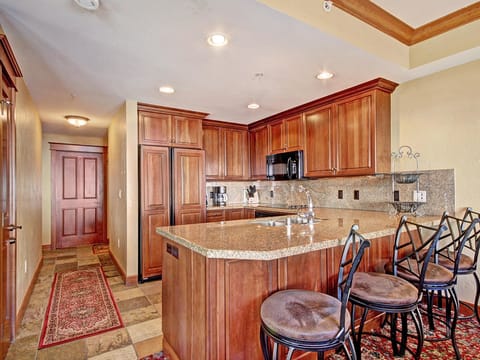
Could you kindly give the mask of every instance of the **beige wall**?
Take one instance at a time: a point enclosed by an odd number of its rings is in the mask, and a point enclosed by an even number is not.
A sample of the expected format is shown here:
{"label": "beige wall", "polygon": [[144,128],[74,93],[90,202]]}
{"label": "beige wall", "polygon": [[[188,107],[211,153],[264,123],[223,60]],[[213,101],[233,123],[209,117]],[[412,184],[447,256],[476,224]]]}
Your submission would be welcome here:
{"label": "beige wall", "polygon": [[49,142],[100,146],[107,146],[106,138],[94,137],[74,136],[44,133],[42,140],[42,165],[43,163],[42,172],[42,192],[43,196],[42,201],[42,222],[43,226],[42,235],[42,244],[47,245],[51,244],[51,154]]}
{"label": "beige wall", "polygon": [[108,177],[109,181],[108,192],[108,226],[107,233],[110,240],[110,249],[127,276],[134,276],[138,274],[138,180],[137,147],[137,104],[133,101],[126,101],[125,103],[114,117],[108,130]]}
{"label": "beige wall", "polygon": [[18,87],[15,116],[16,120],[16,188],[17,224],[21,225],[22,229],[17,231],[16,298],[17,312],[21,305],[36,269],[41,261],[42,253],[42,241],[41,237],[42,229],[42,196],[41,185],[42,159],[41,155],[42,141],[42,133],[41,124],[37,110],[22,79],[18,79]]}
{"label": "beige wall", "polygon": [[[401,145],[409,145],[421,154],[419,161],[419,169],[439,169],[454,168],[455,174],[456,210],[463,211],[468,205],[480,211],[480,148],[479,144],[480,132],[480,60],[470,63],[402,84],[397,88],[392,97],[392,151],[396,150]],[[473,278],[460,281],[460,297],[473,302]]]}

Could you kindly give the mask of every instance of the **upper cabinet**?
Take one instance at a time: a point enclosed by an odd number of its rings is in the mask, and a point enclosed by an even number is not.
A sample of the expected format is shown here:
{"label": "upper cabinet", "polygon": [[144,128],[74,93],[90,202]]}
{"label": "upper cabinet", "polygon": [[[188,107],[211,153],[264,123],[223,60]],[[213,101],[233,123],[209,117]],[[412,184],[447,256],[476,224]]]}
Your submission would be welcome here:
{"label": "upper cabinet", "polygon": [[190,111],[157,106],[146,104],[138,104],[139,132],[139,144],[177,147],[188,148],[202,148],[202,119],[209,114]]}
{"label": "upper cabinet", "polygon": [[250,159],[251,179],[266,179],[266,157],[270,152],[268,144],[269,144],[268,129],[269,128],[265,125],[250,129]]}
{"label": "upper cabinet", "polygon": [[248,133],[246,125],[233,124],[209,120],[204,120],[203,125],[203,139],[206,161],[206,180],[245,180],[249,178],[249,158]]}
{"label": "upper cabinet", "polygon": [[282,152],[299,150],[303,149],[303,126],[301,113],[281,120],[279,120],[268,124],[268,135],[270,143],[270,149],[271,153],[280,153]]}

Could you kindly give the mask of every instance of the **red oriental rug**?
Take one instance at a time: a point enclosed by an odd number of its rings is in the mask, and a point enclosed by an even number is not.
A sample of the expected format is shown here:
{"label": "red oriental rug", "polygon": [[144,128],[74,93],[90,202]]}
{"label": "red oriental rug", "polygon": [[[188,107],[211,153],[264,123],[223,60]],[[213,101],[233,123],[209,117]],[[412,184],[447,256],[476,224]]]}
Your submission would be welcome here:
{"label": "red oriental rug", "polygon": [[39,342],[39,349],[60,344],[123,327],[122,320],[103,271],[100,267],[93,267],[84,270],[80,270],[56,273],[53,282],[52,289]]}

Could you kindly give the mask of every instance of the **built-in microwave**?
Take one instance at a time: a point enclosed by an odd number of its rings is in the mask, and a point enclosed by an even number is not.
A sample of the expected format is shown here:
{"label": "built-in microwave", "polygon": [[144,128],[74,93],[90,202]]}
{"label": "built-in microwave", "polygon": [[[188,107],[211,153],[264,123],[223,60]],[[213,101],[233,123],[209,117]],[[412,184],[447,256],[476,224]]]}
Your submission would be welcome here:
{"label": "built-in microwave", "polygon": [[267,179],[272,180],[284,180],[303,179],[303,150],[298,151],[288,152],[275,154],[271,155],[267,155],[266,159],[267,171]]}

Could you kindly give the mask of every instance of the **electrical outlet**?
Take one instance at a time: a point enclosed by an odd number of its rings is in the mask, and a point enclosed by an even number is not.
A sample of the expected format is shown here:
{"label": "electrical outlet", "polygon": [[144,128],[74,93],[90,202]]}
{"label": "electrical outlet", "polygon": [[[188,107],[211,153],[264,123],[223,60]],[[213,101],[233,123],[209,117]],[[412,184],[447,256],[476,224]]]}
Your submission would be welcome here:
{"label": "electrical outlet", "polygon": [[343,190],[338,190],[338,199],[343,199]]}
{"label": "electrical outlet", "polygon": [[393,197],[394,201],[399,201],[400,199],[399,190],[394,190]]}
{"label": "electrical outlet", "polygon": [[360,194],[359,190],[354,190],[354,200],[359,200]]}
{"label": "electrical outlet", "polygon": [[427,199],[426,198],[426,191],[414,191],[413,194],[413,199],[415,202],[426,203]]}

